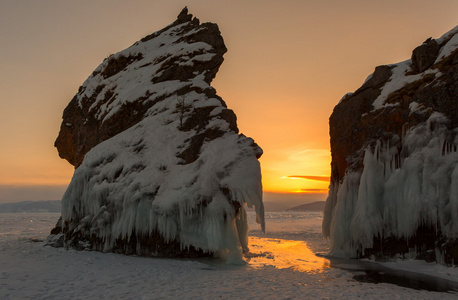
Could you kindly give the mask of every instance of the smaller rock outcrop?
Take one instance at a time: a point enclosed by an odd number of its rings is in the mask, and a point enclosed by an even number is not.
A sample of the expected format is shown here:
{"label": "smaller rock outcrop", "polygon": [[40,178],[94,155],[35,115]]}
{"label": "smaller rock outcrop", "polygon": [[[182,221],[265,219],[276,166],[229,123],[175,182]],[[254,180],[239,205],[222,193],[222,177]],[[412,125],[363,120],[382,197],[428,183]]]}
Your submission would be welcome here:
{"label": "smaller rock outcrop", "polygon": [[433,65],[436,60],[439,53],[440,47],[436,40],[429,38],[424,43],[413,50],[412,56],[411,61],[412,59],[412,69],[417,72],[424,72]]}
{"label": "smaller rock outcrop", "polygon": [[325,202],[323,201],[318,201],[310,203],[309,203],[296,206],[286,210],[287,211],[297,211],[301,212],[306,211],[318,211],[322,212],[324,208],[325,204]]}
{"label": "smaller rock outcrop", "polygon": [[338,256],[363,257],[413,256],[449,264],[458,261],[458,73],[458,26],[437,40],[429,39],[413,51],[411,59],[400,63],[377,67],[374,72],[356,92],[345,95],[335,108],[330,118],[331,160],[331,183],[323,223],[323,235],[331,239],[331,253]]}

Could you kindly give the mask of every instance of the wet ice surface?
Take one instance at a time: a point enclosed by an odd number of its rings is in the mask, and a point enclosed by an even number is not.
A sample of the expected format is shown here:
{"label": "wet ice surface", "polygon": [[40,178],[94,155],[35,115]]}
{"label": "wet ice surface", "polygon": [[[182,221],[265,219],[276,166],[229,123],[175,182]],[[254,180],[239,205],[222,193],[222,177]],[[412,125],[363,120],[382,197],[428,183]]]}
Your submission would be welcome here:
{"label": "wet ice surface", "polygon": [[[354,264],[337,263],[321,256],[328,250],[328,244],[320,238],[322,213],[266,213],[267,231],[265,236],[257,230],[250,231],[250,251],[246,265],[227,265],[217,259],[185,260],[173,259],[159,259],[93,252],[83,252],[45,247],[39,242],[31,242],[31,238],[38,240],[45,238],[58,219],[59,214],[0,214],[0,299],[176,299],[228,299],[241,298],[264,299],[323,299],[328,298],[351,299],[456,299],[458,294],[411,289],[383,282],[377,284],[357,281],[352,277],[366,274],[356,268]],[[250,224],[254,229],[254,215],[249,214]],[[449,268],[450,278],[458,280]],[[321,253],[318,257],[313,253]]]}
{"label": "wet ice surface", "polygon": [[356,260],[346,260],[330,258],[330,267],[346,270],[356,273],[352,278],[361,282],[378,284],[381,283],[387,283],[418,290],[423,290],[439,292],[458,292],[458,282],[444,278],[439,277],[432,275],[424,274],[417,272],[389,268],[381,264],[371,262]]}

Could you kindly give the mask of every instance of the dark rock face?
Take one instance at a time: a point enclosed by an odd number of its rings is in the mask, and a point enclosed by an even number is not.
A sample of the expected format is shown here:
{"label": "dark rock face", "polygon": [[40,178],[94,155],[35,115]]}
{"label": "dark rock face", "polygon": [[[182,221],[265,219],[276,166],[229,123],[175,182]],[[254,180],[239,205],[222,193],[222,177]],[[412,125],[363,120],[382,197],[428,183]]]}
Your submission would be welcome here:
{"label": "dark rock face", "polygon": [[[383,88],[391,79],[393,66],[378,66],[370,79],[366,82],[354,93],[346,97],[335,107],[330,119],[330,130],[332,159],[332,176],[338,180],[342,179],[349,166],[351,171],[361,170],[364,146],[382,139],[388,140],[395,136],[401,137],[403,129],[423,123],[435,112],[443,113],[451,122],[449,128],[452,129],[458,126],[458,115],[456,101],[458,92],[457,50],[443,59],[431,68],[443,75],[438,76],[431,74],[425,74],[418,79],[402,87],[388,96],[385,103],[397,106],[387,106],[382,109],[374,109],[373,103],[380,95]],[[424,110],[411,113],[410,104],[415,102],[425,106]],[[413,62],[410,68],[416,68]],[[425,44],[416,48],[417,49],[424,46]],[[436,45],[436,41],[432,40]]]}
{"label": "dark rock face", "polygon": [[440,47],[436,41],[430,38],[424,42],[424,43],[413,50],[412,57],[412,69],[418,72],[423,72],[433,65],[439,53]]}
{"label": "dark rock face", "polygon": [[259,222],[264,229],[261,175],[258,158],[262,155],[262,149],[251,139],[239,133],[235,113],[229,109],[210,84],[223,61],[226,47],[216,24],[206,23],[202,24],[185,9],[171,25],[140,40],[130,47],[104,60],[83,84],[64,112],[60,133],[55,143],[60,155],[75,166],[75,172],[62,201],[62,217],[49,239],[47,244],[82,250],[92,250],[130,254],[170,257],[191,257],[215,254],[241,259],[241,250],[247,250],[247,224],[245,205],[256,207]]}
{"label": "dark rock face", "polygon": [[[353,94],[343,99],[341,103],[335,108],[333,113],[330,118],[330,127],[331,145],[333,156],[332,163],[332,173],[330,177],[339,179],[343,177],[347,169],[347,158],[351,155],[358,153],[367,140],[367,137],[371,135],[371,132],[380,130],[380,128],[366,122],[372,122],[370,117],[358,118],[354,115],[362,116],[372,109],[372,102],[380,95],[382,86],[389,80],[392,74],[391,71],[392,67],[386,66],[378,66],[369,80]],[[348,163],[354,164],[353,168],[360,169],[362,161],[355,160]]]}
{"label": "dark rock face", "polygon": [[[217,25],[212,23],[200,24],[198,19],[192,17],[185,7],[175,22],[163,29],[144,38],[132,46],[138,46],[159,37],[170,29],[175,28],[174,36],[179,37],[174,40],[175,45],[188,45],[203,43],[210,46],[193,49],[186,58],[173,50],[161,51],[159,44],[158,52],[162,52],[160,56],[144,57],[141,52],[127,55],[122,53],[108,57],[93,73],[87,81],[100,81],[98,85],[94,86],[82,85],[77,93],[64,111],[62,124],[55,144],[60,156],[70,162],[76,168],[81,164],[86,153],[96,145],[114,136],[141,121],[146,115],[148,110],[158,102],[164,99],[167,95],[155,93],[147,90],[136,99],[125,99],[115,113],[107,117],[108,112],[102,111],[104,106],[109,106],[119,96],[113,86],[109,86],[108,82],[112,82],[126,73],[142,68],[157,69],[149,74],[151,83],[159,84],[176,80],[184,81],[197,76],[194,74],[203,74],[205,83],[210,84],[223,61],[223,55],[227,50]],[[225,105],[223,100],[216,95],[216,91],[211,87],[201,91],[201,88],[194,86],[186,86],[176,91],[176,95],[184,95],[192,91],[203,92],[209,97],[217,97]],[[201,61],[196,59],[195,64],[182,64],[185,59],[192,60],[200,55],[207,55],[213,54],[209,60]],[[235,122],[235,116],[232,112],[232,128],[238,132]],[[223,113],[224,117],[231,114],[231,110]]]}
{"label": "dark rock face", "polygon": [[[458,214],[456,203],[457,166],[458,126],[458,27],[437,40],[429,39],[414,50],[410,61],[388,66],[379,66],[368,80],[355,93],[346,95],[335,108],[330,118],[331,160],[331,187],[325,210],[323,225],[323,235],[331,238],[333,254],[356,257],[404,255],[416,247],[417,257],[423,258],[436,249],[444,255],[436,260],[447,263],[457,259],[455,227],[449,219]],[[402,218],[395,209],[403,210],[392,203],[408,206],[415,202],[416,209],[404,216],[406,220],[413,220],[402,233],[394,228],[393,219]],[[417,200],[407,195],[408,191],[419,189]],[[431,154],[432,149],[437,149],[437,154]]]}

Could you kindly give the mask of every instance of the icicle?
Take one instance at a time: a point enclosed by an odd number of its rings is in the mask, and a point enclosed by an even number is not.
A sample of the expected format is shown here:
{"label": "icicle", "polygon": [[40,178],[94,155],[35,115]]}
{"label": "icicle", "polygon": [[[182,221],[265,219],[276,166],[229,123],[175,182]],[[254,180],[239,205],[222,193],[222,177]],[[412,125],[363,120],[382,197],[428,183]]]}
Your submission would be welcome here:
{"label": "icicle", "polygon": [[[451,239],[458,238],[458,155],[455,144],[448,143],[442,134],[441,123],[434,120],[426,124],[404,131],[401,147],[403,152],[390,148],[389,143],[377,143],[373,151],[369,147],[365,153],[362,173],[347,172],[341,185],[331,183],[323,220],[323,235],[331,239],[331,254],[336,256],[357,257],[373,246],[374,238],[393,237],[408,240],[415,235],[419,226],[430,227],[435,225],[444,236]],[[443,255],[438,249],[438,260],[444,260]],[[441,120],[441,115],[434,118]]]}

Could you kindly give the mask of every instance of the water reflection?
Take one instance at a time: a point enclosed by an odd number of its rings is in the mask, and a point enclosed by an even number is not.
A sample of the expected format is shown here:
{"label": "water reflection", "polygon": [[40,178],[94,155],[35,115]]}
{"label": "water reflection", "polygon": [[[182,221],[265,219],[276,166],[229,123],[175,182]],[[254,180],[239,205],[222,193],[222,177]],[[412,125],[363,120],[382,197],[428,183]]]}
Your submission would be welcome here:
{"label": "water reflection", "polygon": [[256,268],[260,268],[268,266],[272,266],[281,269],[289,268],[300,272],[319,273],[325,269],[330,267],[330,261],[322,257],[318,257],[310,250],[305,242],[301,241],[267,238],[249,237],[250,252],[245,254],[245,258],[251,267]]}

